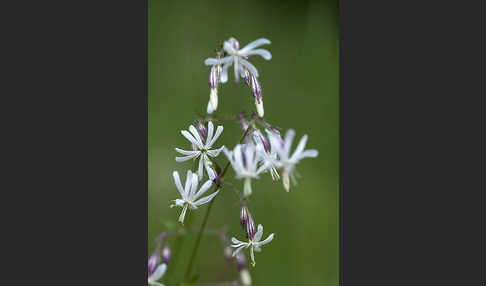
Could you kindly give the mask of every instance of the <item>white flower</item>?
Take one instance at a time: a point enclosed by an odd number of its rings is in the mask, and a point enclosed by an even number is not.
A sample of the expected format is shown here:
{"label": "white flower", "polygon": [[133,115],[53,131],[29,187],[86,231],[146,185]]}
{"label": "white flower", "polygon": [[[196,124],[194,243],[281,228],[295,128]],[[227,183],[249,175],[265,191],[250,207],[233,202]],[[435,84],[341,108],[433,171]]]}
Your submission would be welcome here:
{"label": "white flower", "polygon": [[165,285],[157,281],[165,274],[167,267],[168,266],[164,263],[162,264],[160,264],[153,273],[149,275],[148,280],[148,284],[150,285],[163,286]]}
{"label": "white flower", "polygon": [[267,165],[261,165],[259,168],[258,166],[261,161],[261,155],[263,151],[263,145],[255,145],[251,143],[243,145],[239,144],[235,147],[233,151],[228,151],[225,147],[223,150],[225,154],[230,162],[236,174],[236,179],[244,179],[244,197],[251,195],[252,191],[251,186],[251,178],[258,179],[258,175],[262,172],[266,170]]}
{"label": "white flower", "polygon": [[212,163],[209,156],[213,157],[217,157],[222,150],[223,150],[224,146],[218,149],[211,150],[212,147],[221,134],[223,130],[223,126],[218,126],[214,135],[214,127],[211,121],[208,124],[208,131],[206,139],[202,136],[201,136],[193,125],[189,125],[189,132],[185,130],[181,131],[182,135],[193,144],[195,150],[188,151],[177,148],[175,148],[176,151],[186,156],[181,157],[176,157],[176,162],[183,162],[194,158],[195,159],[199,157],[198,176],[199,180],[203,180],[203,164],[205,168],[209,178],[214,180],[215,176],[214,171],[212,167]]}
{"label": "white flower", "polygon": [[211,201],[212,198],[218,194],[219,190],[215,192],[208,196],[199,199],[205,192],[209,190],[212,185],[212,181],[210,180],[206,181],[201,187],[198,192],[198,178],[197,174],[194,174],[188,169],[186,179],[185,188],[183,188],[177,171],[173,171],[173,177],[177,188],[182,198],[174,200],[175,204],[170,207],[177,206],[182,207],[183,209],[179,218],[179,222],[183,223],[186,212],[189,207],[192,210],[196,209],[200,206]]}
{"label": "white flower", "polygon": [[232,243],[231,247],[236,248],[237,248],[233,253],[232,255],[234,256],[238,254],[243,248],[250,248],[250,255],[253,267],[256,263],[254,257],[254,251],[258,252],[262,252],[260,247],[272,241],[274,237],[274,233],[270,234],[265,240],[261,241],[260,241],[263,235],[263,226],[259,223],[258,228],[258,229],[253,238],[249,238],[249,242],[244,242],[240,241],[234,237],[231,238]]}
{"label": "white flower", "polygon": [[271,53],[267,50],[263,49],[256,49],[254,48],[267,44],[271,44],[270,40],[263,38],[258,39],[250,43],[243,48],[239,50],[239,42],[234,38],[230,38],[229,40],[224,42],[223,49],[229,55],[221,59],[211,58],[206,59],[204,63],[209,66],[223,65],[220,77],[221,82],[224,83],[228,81],[228,68],[234,63],[234,69],[235,81],[238,82],[240,76],[244,79],[244,68],[248,69],[254,76],[259,77],[258,72],[255,66],[249,62],[247,60],[250,55],[259,55],[269,61],[272,57]]}
{"label": "white flower", "polygon": [[[264,146],[258,150],[264,150],[261,153],[261,158],[262,162],[265,167],[266,171],[269,171],[271,176],[273,180],[277,180],[281,178],[280,177],[277,170],[277,166],[275,162],[277,161],[277,154],[273,147],[271,148],[267,140],[264,136],[259,129],[258,129],[253,132],[253,140],[256,145],[260,145]],[[271,131],[265,130],[269,133]]]}
{"label": "white flower", "polygon": [[268,135],[272,149],[274,149],[278,156],[278,159],[274,161],[275,165],[282,169],[282,178],[284,187],[288,192],[290,188],[289,176],[291,178],[295,186],[296,182],[294,173],[295,171],[295,166],[301,159],[306,158],[313,158],[318,156],[318,151],[313,149],[308,150],[304,150],[308,138],[307,134],[303,136],[293,154],[290,157],[290,150],[293,139],[295,135],[294,130],[290,129],[286,132],[284,141],[277,135],[267,130]]}

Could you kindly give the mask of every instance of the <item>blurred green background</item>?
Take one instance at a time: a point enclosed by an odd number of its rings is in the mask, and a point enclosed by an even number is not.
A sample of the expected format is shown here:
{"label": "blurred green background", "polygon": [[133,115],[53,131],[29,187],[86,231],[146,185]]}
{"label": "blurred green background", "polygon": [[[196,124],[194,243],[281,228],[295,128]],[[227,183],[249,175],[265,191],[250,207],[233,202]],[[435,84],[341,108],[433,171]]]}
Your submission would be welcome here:
{"label": "blurred green background", "polygon": [[[250,59],[260,72],[266,120],[281,127],[283,132],[292,127],[297,134],[292,151],[302,135],[309,134],[307,148],[320,151],[316,159],[304,159],[297,167],[301,176],[296,187],[286,194],[280,181],[275,183],[266,175],[253,182],[253,194],[248,205],[256,223],[264,224],[264,238],[274,231],[276,238],[260,252],[256,254],[257,267],[250,269],[254,285],[338,285],[339,243],[339,220],[338,99],[338,1],[237,1],[148,1],[148,93],[149,155],[148,177],[149,183],[148,220],[149,254],[154,250],[156,236],[167,229],[167,222],[175,222],[180,214],[181,208],[169,208],[171,201],[179,196],[172,179],[171,171],[178,170],[185,177],[185,171],[193,166],[192,161],[181,163],[175,161],[175,147],[190,149],[188,142],[179,132],[187,128],[199,114],[205,112],[209,96],[208,83],[209,68],[203,65],[204,58],[214,57],[214,50],[231,36],[239,40],[241,47],[260,37],[269,38],[273,44],[261,47],[271,51],[273,58],[269,62],[256,55]],[[193,272],[200,274],[199,285],[210,285],[220,281],[228,281],[238,276],[236,270],[226,264],[221,244],[217,236],[203,236]],[[244,234],[239,225],[240,207],[236,193],[230,189],[223,189],[213,207],[207,228],[212,229],[226,226],[230,235],[243,239]],[[235,114],[243,110],[254,111],[254,102],[248,89],[245,85],[234,86],[231,67],[230,80],[220,88],[217,114]],[[167,274],[174,278],[182,277],[186,269],[189,255],[194,245],[196,235],[191,233],[182,241],[181,248],[169,265]],[[232,149],[242,132],[237,122],[224,122],[224,131],[216,146],[226,145]],[[198,210],[190,213],[186,224],[189,230],[199,228],[208,206],[204,206]],[[242,183],[234,179],[234,173],[231,168],[226,175],[242,190]],[[223,166],[227,161],[222,153],[217,160]],[[175,251],[175,238],[169,238],[170,247]],[[168,286],[173,286],[165,279],[161,279]]]}

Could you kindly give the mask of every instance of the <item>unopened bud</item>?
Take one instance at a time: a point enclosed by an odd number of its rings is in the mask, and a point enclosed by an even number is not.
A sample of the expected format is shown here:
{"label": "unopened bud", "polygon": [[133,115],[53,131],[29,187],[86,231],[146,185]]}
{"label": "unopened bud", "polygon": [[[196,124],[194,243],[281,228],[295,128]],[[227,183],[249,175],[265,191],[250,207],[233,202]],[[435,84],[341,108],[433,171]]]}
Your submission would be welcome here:
{"label": "unopened bud", "polygon": [[256,144],[261,143],[264,147],[265,151],[270,152],[270,146],[268,141],[266,138],[259,129],[258,129],[254,131],[253,136],[254,134],[254,139],[256,142]]}
{"label": "unopened bud", "polygon": [[251,276],[248,270],[249,269],[242,269],[244,270],[240,271],[240,277],[242,285],[246,286],[250,286],[252,283]]}
{"label": "unopened bud", "polygon": [[170,256],[171,256],[170,249],[168,245],[169,244],[165,244],[164,249],[163,247],[162,257],[163,261],[165,264],[169,264]]}
{"label": "unopened bud", "polygon": [[248,127],[248,123],[245,118],[243,114],[244,113],[239,113],[238,116],[239,121],[243,131],[246,131],[247,130],[249,126]]}
{"label": "unopened bud", "polygon": [[159,255],[159,249],[155,250],[151,256],[148,261],[148,276],[150,276],[155,270],[159,263],[160,258]]}
{"label": "unopened bud", "polygon": [[218,72],[219,68],[215,66],[212,66],[211,69],[208,82],[210,91],[210,98],[209,103],[210,107],[208,106],[207,112],[210,113],[217,109],[218,103],[218,92],[219,74]]}
{"label": "unopened bud", "polygon": [[198,119],[194,121],[194,125],[195,124],[197,129],[199,133],[203,139],[207,136],[207,130],[205,126],[202,122],[202,121]]}
{"label": "unopened bud", "polygon": [[248,221],[246,225],[246,234],[248,239],[253,240],[255,233],[255,225],[252,217],[250,213],[248,213]]}
{"label": "unopened bud", "polygon": [[249,71],[246,69],[244,69],[244,80],[246,84],[246,85],[250,86],[251,77]]}
{"label": "unopened bud", "polygon": [[246,225],[248,222],[249,217],[249,213],[246,207],[246,204],[244,203],[243,202],[240,214],[240,223],[244,231],[246,229]]}
{"label": "unopened bud", "polygon": [[262,97],[262,92],[261,87],[256,77],[252,74],[251,77],[251,90],[255,100],[255,103],[258,115],[263,118],[264,112]]}

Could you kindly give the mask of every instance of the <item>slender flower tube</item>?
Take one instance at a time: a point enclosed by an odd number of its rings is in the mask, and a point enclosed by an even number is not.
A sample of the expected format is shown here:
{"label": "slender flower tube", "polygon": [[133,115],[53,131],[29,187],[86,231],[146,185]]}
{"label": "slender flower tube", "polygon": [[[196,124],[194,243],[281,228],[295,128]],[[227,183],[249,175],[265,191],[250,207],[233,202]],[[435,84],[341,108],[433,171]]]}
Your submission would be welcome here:
{"label": "slender flower tube", "polygon": [[219,66],[212,66],[211,68],[208,82],[210,91],[210,98],[207,109],[207,113],[210,114],[214,112],[217,109],[218,105],[218,92],[219,76],[220,76],[218,71],[222,68],[218,65]]}
{"label": "slender flower tube", "polygon": [[246,204],[244,203],[243,202],[240,214],[240,223],[243,229],[245,230],[248,222],[249,217],[249,213],[246,207]]}

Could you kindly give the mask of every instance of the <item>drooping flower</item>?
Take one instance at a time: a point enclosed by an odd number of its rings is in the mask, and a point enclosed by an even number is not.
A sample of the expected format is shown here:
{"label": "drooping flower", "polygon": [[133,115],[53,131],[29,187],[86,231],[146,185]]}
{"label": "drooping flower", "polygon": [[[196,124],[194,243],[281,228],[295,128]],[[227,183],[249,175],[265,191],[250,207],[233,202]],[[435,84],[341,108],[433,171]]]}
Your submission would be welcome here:
{"label": "drooping flower", "polygon": [[260,55],[266,60],[270,60],[272,57],[271,53],[267,50],[263,49],[254,49],[262,45],[271,44],[270,40],[263,38],[258,39],[250,43],[241,49],[239,47],[239,42],[234,38],[232,37],[223,43],[223,50],[229,55],[223,58],[207,58],[204,63],[209,66],[223,65],[220,77],[221,82],[224,83],[228,81],[228,69],[233,63],[234,67],[235,82],[239,82],[239,77],[245,78],[245,69],[248,69],[250,73],[257,77],[259,76],[258,72],[255,66],[246,60],[252,55]]}
{"label": "drooping flower", "polygon": [[253,236],[248,238],[248,242],[244,242],[239,240],[234,237],[231,238],[232,243],[231,247],[236,248],[232,255],[235,256],[244,248],[250,248],[250,257],[252,262],[252,266],[255,266],[256,263],[254,257],[254,251],[261,252],[261,246],[265,245],[272,241],[274,237],[274,233],[270,234],[264,241],[260,241],[263,235],[263,226],[259,223],[257,232]]}
{"label": "drooping flower", "polygon": [[304,135],[299,142],[297,147],[292,155],[290,155],[290,150],[295,134],[294,129],[289,129],[286,133],[284,141],[273,132],[267,131],[268,136],[272,147],[275,151],[278,159],[274,160],[274,164],[282,170],[282,179],[284,187],[288,193],[290,189],[290,182],[289,178],[291,178],[294,184],[296,184],[295,174],[295,166],[301,159],[306,158],[313,158],[318,156],[318,151],[313,149],[304,150],[308,137],[307,135]]}
{"label": "drooping flower", "polygon": [[251,183],[251,179],[258,179],[258,175],[262,172],[265,171],[267,166],[265,165],[258,166],[261,161],[261,154],[263,146],[261,145],[256,145],[252,144],[254,143],[244,144],[237,144],[233,151],[230,151],[225,148],[223,150],[225,154],[230,162],[236,174],[236,179],[244,179],[244,197],[250,196],[252,192]]}
{"label": "drooping flower", "polygon": [[175,204],[171,205],[171,207],[178,206],[183,208],[181,214],[179,218],[179,222],[183,224],[185,215],[188,208],[192,210],[196,209],[200,206],[211,201],[212,198],[218,194],[219,190],[218,190],[210,195],[200,198],[203,194],[209,190],[213,183],[211,180],[206,181],[201,187],[198,192],[198,175],[193,173],[188,169],[186,179],[185,188],[182,187],[181,181],[178,172],[176,171],[173,172],[173,176],[175,184],[182,198],[174,200]]}
{"label": "drooping flower", "polygon": [[209,177],[212,181],[216,176],[216,175],[212,166],[212,163],[209,157],[217,157],[223,149],[225,147],[223,146],[217,149],[211,149],[215,142],[219,137],[223,131],[223,126],[218,126],[214,135],[214,128],[213,124],[210,120],[208,123],[207,138],[206,136],[206,140],[203,135],[198,132],[196,128],[192,125],[189,126],[189,132],[183,129],[181,132],[184,137],[192,143],[194,150],[189,151],[176,148],[174,149],[185,156],[180,157],[176,157],[176,162],[183,162],[192,159],[197,159],[199,156],[198,175],[198,179],[201,181],[203,178],[203,164]]}

